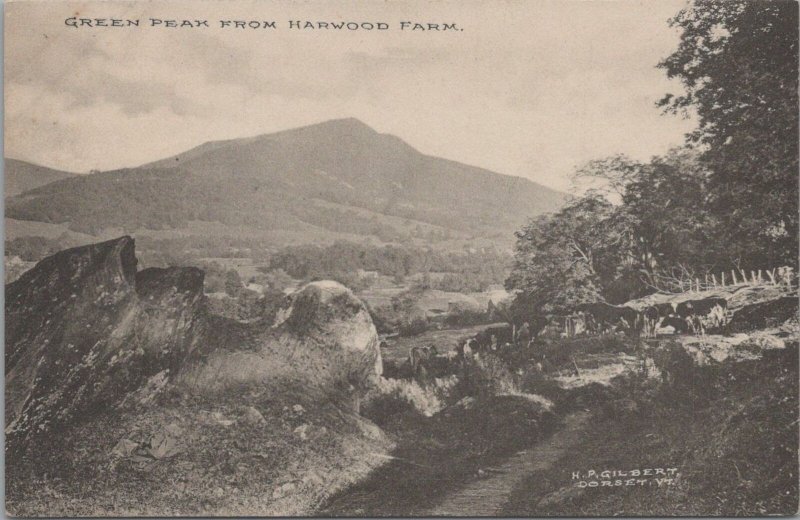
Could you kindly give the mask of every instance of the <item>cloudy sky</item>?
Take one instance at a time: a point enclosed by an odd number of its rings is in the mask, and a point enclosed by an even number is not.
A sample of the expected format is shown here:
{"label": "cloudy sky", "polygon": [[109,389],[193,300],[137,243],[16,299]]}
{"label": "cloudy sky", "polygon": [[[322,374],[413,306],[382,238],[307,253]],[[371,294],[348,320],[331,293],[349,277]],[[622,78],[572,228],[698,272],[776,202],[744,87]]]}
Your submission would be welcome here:
{"label": "cloudy sky", "polygon": [[[694,122],[660,114],[654,103],[662,94],[681,90],[654,66],[676,47],[678,35],[666,22],[685,1],[575,1],[561,0],[436,2],[424,1],[317,2],[157,1],[143,2],[15,2],[5,5],[5,155],[75,172],[133,166],[178,153],[206,141],[256,135],[341,117],[356,117],[381,132],[395,134],[423,152],[527,178],[560,189],[569,189],[573,167],[591,159],[622,152],[643,160],[679,144]],[[388,31],[297,30],[288,28],[289,20],[387,23]],[[71,18],[140,19],[139,27],[69,27],[64,19]],[[459,30],[441,32],[400,30],[400,21],[455,24]],[[149,19],[207,20],[210,27],[183,28],[151,27]],[[275,21],[277,29],[220,28],[220,20]]]}

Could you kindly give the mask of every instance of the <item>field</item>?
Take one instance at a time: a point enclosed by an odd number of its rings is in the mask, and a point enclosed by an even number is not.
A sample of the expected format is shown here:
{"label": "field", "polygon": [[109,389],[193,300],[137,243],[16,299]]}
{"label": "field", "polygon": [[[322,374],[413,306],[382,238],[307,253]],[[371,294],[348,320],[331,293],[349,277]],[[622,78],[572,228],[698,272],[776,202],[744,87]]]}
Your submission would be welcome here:
{"label": "field", "polygon": [[473,336],[490,325],[476,325],[476,326],[453,329],[433,330],[425,332],[416,336],[406,337],[398,337],[390,338],[385,341],[389,346],[381,351],[384,360],[400,361],[401,362],[407,358],[412,347],[420,347],[434,345],[441,354],[455,349],[456,345],[466,339]]}

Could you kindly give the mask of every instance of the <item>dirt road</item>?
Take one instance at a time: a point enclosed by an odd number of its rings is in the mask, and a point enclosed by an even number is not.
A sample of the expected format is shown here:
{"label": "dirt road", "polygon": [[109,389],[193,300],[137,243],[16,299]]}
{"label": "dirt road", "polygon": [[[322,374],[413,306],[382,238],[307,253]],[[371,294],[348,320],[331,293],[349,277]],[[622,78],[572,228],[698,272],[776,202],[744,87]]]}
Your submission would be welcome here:
{"label": "dirt road", "polygon": [[[555,470],[554,464],[585,435],[590,421],[590,412],[580,411],[566,416],[560,426],[529,448],[515,453],[499,462],[495,461],[490,467],[485,466],[478,472],[482,476],[474,476],[477,468],[471,463],[465,465],[464,461],[443,459],[430,463],[440,470],[435,478],[424,465],[408,465],[409,461],[396,460],[394,469],[373,474],[371,478],[337,496],[319,513],[323,516],[489,516],[498,515],[509,502],[512,494],[532,473]],[[417,476],[411,479],[403,478],[409,472]]]}
{"label": "dirt road", "polygon": [[[561,458],[570,447],[578,443],[589,422],[590,412],[577,412],[565,417],[563,427],[534,447],[517,453],[499,467],[492,468],[486,472],[487,476],[471,482],[447,495],[437,504],[431,508],[421,512],[421,516],[467,516],[474,517],[499,515],[511,492],[532,472],[551,470],[554,463]],[[535,510],[528,513],[535,516]]]}

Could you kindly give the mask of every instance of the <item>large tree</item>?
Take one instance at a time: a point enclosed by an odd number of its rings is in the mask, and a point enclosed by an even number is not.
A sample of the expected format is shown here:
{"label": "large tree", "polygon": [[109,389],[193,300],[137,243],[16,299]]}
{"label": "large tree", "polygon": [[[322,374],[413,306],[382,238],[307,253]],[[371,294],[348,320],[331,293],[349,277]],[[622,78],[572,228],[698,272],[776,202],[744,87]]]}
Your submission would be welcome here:
{"label": "large tree", "polygon": [[585,181],[600,185],[599,193],[619,200],[618,219],[624,219],[633,236],[631,243],[633,263],[646,274],[681,265],[698,272],[717,269],[722,254],[711,238],[718,221],[708,209],[708,185],[709,173],[700,161],[696,150],[686,147],[673,149],[663,156],[653,157],[650,162],[644,163],[619,155],[591,161],[576,171],[575,178],[578,183]]}
{"label": "large tree", "polygon": [[681,30],[680,47],[660,64],[670,78],[678,78],[684,86],[684,94],[666,96],[659,102],[668,112],[694,110],[699,119],[699,127],[687,137],[689,142],[698,145],[703,152],[703,160],[711,171],[709,182],[709,208],[720,221],[715,240],[726,245],[730,262],[753,267],[766,267],[797,262],[798,231],[798,5],[795,1],[713,0],[695,0],[671,20],[671,25]]}
{"label": "large tree", "polygon": [[591,195],[572,201],[559,212],[538,217],[534,219],[518,233],[513,267],[506,284],[507,289],[519,291],[514,304],[522,314],[541,314],[565,312],[578,303],[603,299],[603,289],[608,282],[616,279],[616,270],[623,264],[625,252],[629,250],[625,243],[629,236],[619,220],[615,208],[601,196]]}

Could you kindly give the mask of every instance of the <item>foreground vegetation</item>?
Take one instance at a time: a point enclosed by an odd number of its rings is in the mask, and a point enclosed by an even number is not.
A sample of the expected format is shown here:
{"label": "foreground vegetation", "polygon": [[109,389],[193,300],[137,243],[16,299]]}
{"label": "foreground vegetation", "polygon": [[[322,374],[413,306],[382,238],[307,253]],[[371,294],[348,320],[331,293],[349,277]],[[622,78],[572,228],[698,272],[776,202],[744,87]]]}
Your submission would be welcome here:
{"label": "foreground vegetation", "polygon": [[[575,516],[757,516],[773,514],[792,515],[798,510],[797,465],[798,350],[796,341],[786,349],[764,352],[764,359],[700,367],[673,359],[674,377],[671,381],[618,381],[613,392],[595,411],[590,433],[558,463],[559,471],[546,474],[533,473],[515,492],[503,512],[508,515]],[[601,470],[623,470],[646,468],[678,468],[677,484],[660,488],[647,487],[577,488],[569,475],[574,471]]]}

